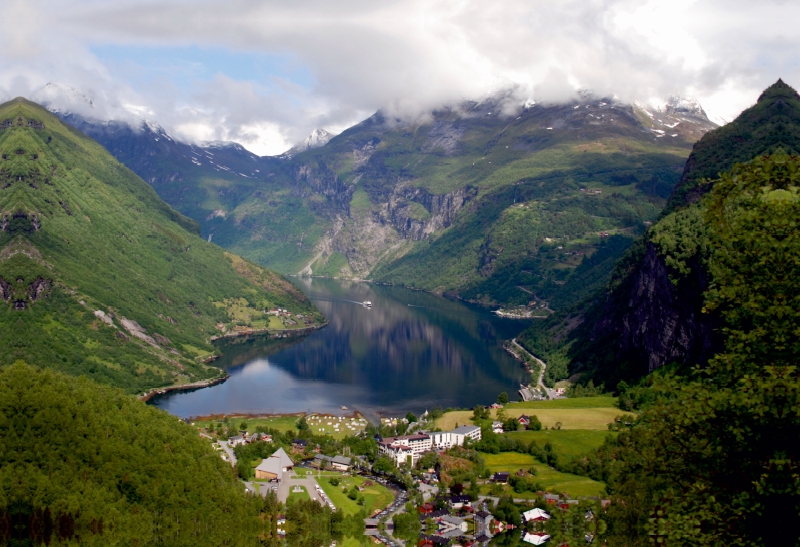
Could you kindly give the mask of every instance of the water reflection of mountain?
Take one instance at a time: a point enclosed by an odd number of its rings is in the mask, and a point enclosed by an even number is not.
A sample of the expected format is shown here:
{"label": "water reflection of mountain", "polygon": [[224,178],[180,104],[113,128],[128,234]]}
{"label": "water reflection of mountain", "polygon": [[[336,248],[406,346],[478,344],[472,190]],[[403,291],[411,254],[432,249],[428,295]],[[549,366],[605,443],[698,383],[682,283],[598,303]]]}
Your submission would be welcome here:
{"label": "water reflection of mountain", "polygon": [[215,344],[222,354],[220,358],[213,362],[213,366],[228,370],[255,360],[266,358],[300,342],[306,336],[300,336],[293,338],[283,338],[271,339],[265,336],[255,335],[253,336],[229,339],[225,339]]}
{"label": "water reflection of mountain", "polygon": [[[496,317],[481,309],[429,294],[398,288],[320,279],[295,280],[329,320],[328,326],[299,340],[267,339],[240,340],[222,347],[224,355],[216,364],[229,370],[230,379],[223,384],[190,393],[171,393],[153,403],[179,416],[193,416],[213,413],[260,412],[337,411],[342,405],[357,409],[373,417],[379,412],[402,413],[409,411],[420,412],[435,405],[467,407],[491,403],[502,390],[514,394],[525,373],[519,364],[502,351],[501,342],[515,336],[526,327],[526,323]],[[359,304],[366,300],[374,302],[371,310]]]}
{"label": "water reflection of mountain", "polygon": [[[328,327],[311,335],[302,343],[273,356],[270,362],[300,377],[336,383],[365,383],[381,391],[399,392],[413,398],[415,391],[429,392],[433,389],[443,395],[464,388],[464,381],[477,382],[507,386],[522,377],[519,365],[505,355],[500,346],[502,341],[515,335],[524,325],[497,318],[461,303],[425,293],[396,288],[313,279],[297,281],[329,320]],[[375,303],[370,310],[355,302],[370,300]]]}

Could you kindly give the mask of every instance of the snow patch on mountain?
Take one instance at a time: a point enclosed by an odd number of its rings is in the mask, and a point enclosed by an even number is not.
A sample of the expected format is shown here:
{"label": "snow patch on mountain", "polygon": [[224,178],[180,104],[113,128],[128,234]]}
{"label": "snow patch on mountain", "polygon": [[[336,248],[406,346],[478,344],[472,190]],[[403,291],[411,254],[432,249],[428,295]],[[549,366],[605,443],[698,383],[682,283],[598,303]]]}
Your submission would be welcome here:
{"label": "snow patch on mountain", "polygon": [[700,102],[695,97],[686,97],[678,95],[673,95],[665,99],[652,99],[644,103],[635,100],[634,105],[640,107],[641,109],[678,117],[683,116],[690,116],[701,119],[709,119]]}
{"label": "snow patch on mountain", "polygon": [[331,132],[323,128],[315,128],[308,137],[287,151],[284,155],[291,156],[304,151],[321,147],[328,143],[335,135]]}

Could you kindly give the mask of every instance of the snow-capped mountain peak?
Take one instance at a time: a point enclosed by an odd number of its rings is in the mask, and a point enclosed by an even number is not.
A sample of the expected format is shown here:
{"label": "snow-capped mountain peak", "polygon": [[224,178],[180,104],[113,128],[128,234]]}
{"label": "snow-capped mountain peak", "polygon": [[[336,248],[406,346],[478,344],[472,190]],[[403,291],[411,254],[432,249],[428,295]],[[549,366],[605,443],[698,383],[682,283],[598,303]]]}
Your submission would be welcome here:
{"label": "snow-capped mountain peak", "polygon": [[83,111],[95,109],[95,103],[91,98],[72,87],[58,82],[50,82],[32,93],[30,98],[34,101],[46,106],[53,112],[70,112],[76,110]]}
{"label": "snow-capped mountain peak", "polygon": [[292,155],[312,149],[321,147],[328,143],[335,135],[324,128],[315,128],[309,136],[300,143],[299,143],[286,152],[285,155]]}
{"label": "snow-capped mountain peak", "polygon": [[704,110],[698,100],[692,97],[684,97],[677,95],[673,95],[667,99],[664,109],[665,112],[678,115],[680,114],[691,115],[702,118],[707,118],[706,112]]}

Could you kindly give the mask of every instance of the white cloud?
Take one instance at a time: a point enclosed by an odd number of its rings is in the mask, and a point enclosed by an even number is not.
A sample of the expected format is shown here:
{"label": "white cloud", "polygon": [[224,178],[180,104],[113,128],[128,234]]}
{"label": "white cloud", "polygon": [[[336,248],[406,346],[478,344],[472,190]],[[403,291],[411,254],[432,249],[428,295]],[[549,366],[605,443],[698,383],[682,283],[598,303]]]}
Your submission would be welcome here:
{"label": "white cloud", "polygon": [[[713,117],[730,119],[756,99],[760,91],[781,76],[789,83],[800,83],[800,36],[792,28],[800,16],[800,5],[779,1],[721,0],[549,0],[493,3],[476,0],[353,0],[237,1],[15,0],[5,9],[7,26],[0,38],[0,86],[4,95],[26,94],[54,79],[76,88],[94,99],[97,112],[122,117],[126,104],[137,104],[176,132],[194,138],[238,140],[258,153],[279,153],[306,136],[315,127],[344,127],[382,107],[396,115],[415,116],[439,105],[481,95],[499,83],[517,84],[519,100],[556,101],[571,97],[576,88],[589,88],[627,100],[663,97],[674,93],[695,94]],[[191,46],[286,55],[313,77],[312,85],[301,85],[277,76],[230,77],[223,69],[211,79],[196,79],[190,88],[176,86],[170,78],[169,59],[155,70],[138,65],[108,67],[90,51],[93,46],[108,44],[146,46],[156,48]],[[202,71],[190,63],[175,67],[190,77]],[[144,75],[150,78],[144,89],[131,83]]]}

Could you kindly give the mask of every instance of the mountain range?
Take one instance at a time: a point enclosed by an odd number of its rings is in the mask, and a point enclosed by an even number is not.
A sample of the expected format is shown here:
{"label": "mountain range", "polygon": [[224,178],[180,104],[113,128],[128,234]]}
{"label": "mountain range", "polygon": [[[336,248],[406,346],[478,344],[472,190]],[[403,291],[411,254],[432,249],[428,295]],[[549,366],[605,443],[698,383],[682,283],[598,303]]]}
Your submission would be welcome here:
{"label": "mountain range", "polygon": [[[222,371],[206,363],[219,352],[210,343],[215,336],[253,329],[288,331],[319,326],[325,321],[299,289],[282,277],[199,238],[200,225],[172,208],[158,197],[152,188],[95,142],[38,105],[20,98],[0,106],[0,298],[0,364],[19,361],[81,375],[134,392],[155,387],[178,385],[220,377]],[[277,308],[289,310],[293,318],[264,313]]]}
{"label": "mountain range", "polygon": [[480,101],[469,101],[434,111],[421,122],[393,119],[380,112],[318,146],[328,135],[318,133],[285,155],[260,158],[234,143],[196,144],[182,142],[153,122],[104,121],[60,110],[57,114],[105,146],[115,157],[146,180],[171,206],[201,223],[203,236],[253,261],[283,273],[357,278],[420,288],[485,303],[529,305],[544,314],[603,284],[620,253],[658,216],[680,175],[693,142],[714,126],[696,102],[674,97],[658,107],[623,103],[585,93],[571,103],[558,105],[517,104],[510,92],[498,92]]}

